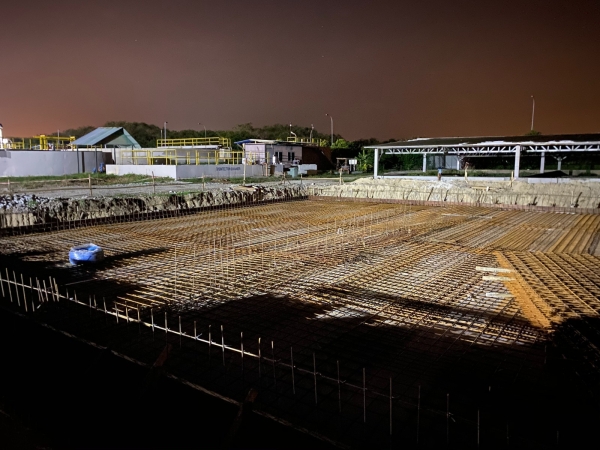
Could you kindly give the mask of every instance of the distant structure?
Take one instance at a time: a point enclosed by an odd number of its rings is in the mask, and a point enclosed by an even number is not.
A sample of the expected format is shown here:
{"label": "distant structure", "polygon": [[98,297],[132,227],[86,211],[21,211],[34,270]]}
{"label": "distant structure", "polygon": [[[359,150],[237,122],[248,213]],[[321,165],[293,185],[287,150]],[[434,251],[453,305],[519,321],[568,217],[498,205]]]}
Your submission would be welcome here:
{"label": "distant structure", "polygon": [[600,152],[600,134],[570,134],[565,135],[508,136],[500,137],[467,137],[421,138],[369,146],[365,148],[374,150],[374,179],[379,176],[378,172],[379,158],[381,154],[421,154],[423,158],[423,173],[428,169],[428,163],[433,162],[433,167],[450,168],[446,165],[450,159],[452,164],[456,164],[456,169],[460,169],[462,159],[466,156],[483,156],[499,154],[507,154],[514,155],[514,178],[519,178],[521,153],[534,154],[540,154],[540,173],[544,173],[546,152],[556,158],[564,159],[561,154],[575,152]]}
{"label": "distant structure", "polygon": [[243,147],[246,160],[246,164],[261,164],[272,165],[282,170],[297,166],[310,165],[314,165],[320,170],[329,170],[334,168],[331,158],[331,148],[318,146],[315,140],[305,140],[292,136],[287,141],[275,140],[251,139],[235,142]]}
{"label": "distant structure", "polygon": [[4,149],[5,147],[4,145],[3,130],[2,124],[0,124],[0,149]]}
{"label": "distant structure", "polygon": [[141,149],[140,145],[133,137],[133,136],[122,127],[99,127],[93,131],[77,139],[70,144],[73,149],[80,148],[122,148]]}

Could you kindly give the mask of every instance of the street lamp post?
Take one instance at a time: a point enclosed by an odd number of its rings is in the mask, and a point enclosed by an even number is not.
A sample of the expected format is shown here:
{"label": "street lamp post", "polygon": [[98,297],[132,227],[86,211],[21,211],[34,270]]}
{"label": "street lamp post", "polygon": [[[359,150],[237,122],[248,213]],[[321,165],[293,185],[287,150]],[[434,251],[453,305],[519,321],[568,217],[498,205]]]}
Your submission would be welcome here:
{"label": "street lamp post", "polygon": [[531,95],[532,103],[532,116],[531,127],[531,131],[535,130],[534,129],[534,122],[535,104],[535,99],[533,95]]}
{"label": "street lamp post", "polygon": [[314,126],[312,123],[311,126],[310,137],[309,139],[312,144],[312,138],[313,134]]}
{"label": "street lamp post", "polygon": [[164,135],[164,140],[166,140],[167,136],[167,126],[168,122],[165,121],[164,124],[164,130],[163,137]]}
{"label": "street lamp post", "polygon": [[205,134],[204,132],[205,136],[204,136],[206,140],[207,135],[206,126],[201,123],[198,123],[198,125],[202,125],[204,128]]}
{"label": "street lamp post", "polygon": [[326,113],[326,116],[330,117],[331,123],[331,145],[333,146],[334,143],[333,138],[333,117],[330,115]]}

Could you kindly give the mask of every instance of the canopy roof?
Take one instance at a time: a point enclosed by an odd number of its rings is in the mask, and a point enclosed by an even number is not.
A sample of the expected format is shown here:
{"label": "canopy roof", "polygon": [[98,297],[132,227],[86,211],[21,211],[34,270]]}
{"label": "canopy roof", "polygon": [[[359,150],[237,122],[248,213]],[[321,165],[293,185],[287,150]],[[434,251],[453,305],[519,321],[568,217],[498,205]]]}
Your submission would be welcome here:
{"label": "canopy roof", "polygon": [[543,151],[550,152],[600,151],[600,133],[595,134],[545,135],[531,136],[505,136],[483,137],[457,137],[423,138],[380,144],[366,147],[366,148],[383,150],[387,153],[452,153],[456,154],[469,153],[515,153],[518,145],[522,151],[539,152]]}
{"label": "canopy roof", "polygon": [[72,143],[73,146],[81,147],[94,146],[141,148],[138,142],[122,127],[99,127],[93,131],[79,138]]}

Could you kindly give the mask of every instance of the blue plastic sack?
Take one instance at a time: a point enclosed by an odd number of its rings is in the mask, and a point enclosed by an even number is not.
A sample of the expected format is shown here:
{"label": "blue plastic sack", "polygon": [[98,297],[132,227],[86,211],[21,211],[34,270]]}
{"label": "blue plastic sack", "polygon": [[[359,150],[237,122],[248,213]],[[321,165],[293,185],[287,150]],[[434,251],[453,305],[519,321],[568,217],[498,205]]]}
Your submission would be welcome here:
{"label": "blue plastic sack", "polygon": [[86,263],[93,263],[101,261],[104,259],[104,253],[102,248],[94,244],[90,243],[72,247],[69,253],[69,262],[73,265],[81,264]]}

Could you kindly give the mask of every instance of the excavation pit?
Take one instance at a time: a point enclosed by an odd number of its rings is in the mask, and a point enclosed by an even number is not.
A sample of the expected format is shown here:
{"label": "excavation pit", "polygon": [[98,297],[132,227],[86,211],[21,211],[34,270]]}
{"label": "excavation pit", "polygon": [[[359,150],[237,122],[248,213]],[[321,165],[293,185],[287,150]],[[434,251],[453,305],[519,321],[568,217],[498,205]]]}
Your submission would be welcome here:
{"label": "excavation pit", "polygon": [[[215,209],[181,217],[100,225],[2,238],[2,268],[3,306],[25,312],[32,318],[152,366],[167,342],[173,346],[166,370],[172,375],[227,401],[242,401],[251,386],[260,390],[254,410],[341,445],[369,448],[397,445],[409,445],[475,447],[478,439],[492,445],[534,446],[552,445],[560,429],[561,442],[584,443],[589,421],[597,420],[598,342],[597,321],[600,310],[600,274],[598,270],[600,215],[518,211],[471,206],[434,207],[387,203],[306,200],[244,207]],[[104,249],[105,260],[92,267],[70,267],[64,263],[65,251],[77,243],[92,241]]]}

